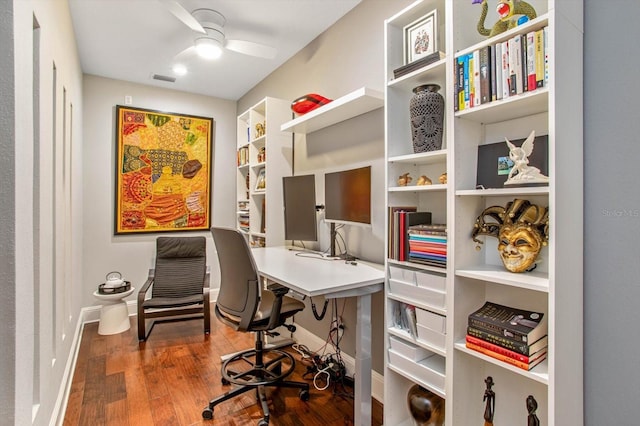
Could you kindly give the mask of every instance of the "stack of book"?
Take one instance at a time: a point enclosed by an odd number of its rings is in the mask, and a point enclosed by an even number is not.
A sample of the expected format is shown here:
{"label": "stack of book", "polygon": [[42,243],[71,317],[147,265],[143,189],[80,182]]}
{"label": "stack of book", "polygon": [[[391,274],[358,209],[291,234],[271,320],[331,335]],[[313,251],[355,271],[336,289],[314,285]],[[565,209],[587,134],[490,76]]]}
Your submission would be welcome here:
{"label": "stack of book", "polygon": [[420,263],[443,268],[446,268],[447,256],[447,237],[446,224],[421,224],[408,227],[408,242],[409,246],[408,257],[409,261]]}
{"label": "stack of book", "polygon": [[546,359],[548,345],[547,328],[547,320],[545,314],[501,305],[491,302],[486,302],[481,308],[469,315],[466,339],[467,347],[525,370],[531,369]]}
{"label": "stack of book", "polygon": [[411,206],[393,206],[389,208],[389,236],[388,258],[402,261],[409,261],[409,255],[408,229],[412,226],[420,224],[431,224],[431,212],[418,212],[417,207]]}

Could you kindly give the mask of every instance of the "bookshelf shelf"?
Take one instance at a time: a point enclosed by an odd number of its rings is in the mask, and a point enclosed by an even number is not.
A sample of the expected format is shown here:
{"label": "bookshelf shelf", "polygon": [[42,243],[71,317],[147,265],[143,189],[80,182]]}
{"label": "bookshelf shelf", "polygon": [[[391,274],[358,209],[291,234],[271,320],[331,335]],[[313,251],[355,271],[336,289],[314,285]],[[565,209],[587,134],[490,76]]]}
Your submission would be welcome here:
{"label": "bookshelf shelf", "polygon": [[[528,0],[539,16],[492,38],[479,35],[477,28],[482,7],[454,0],[417,0],[385,21],[385,140],[387,231],[385,243],[389,250],[386,262],[385,311],[391,318],[404,303],[445,318],[446,328],[444,348],[422,341],[390,321],[386,326],[385,424],[402,424],[412,421],[406,406],[397,403],[415,383],[446,398],[446,426],[468,426],[483,418],[482,398],[487,375],[500,385],[500,410],[496,410],[496,424],[519,424],[527,395],[535,395],[541,425],[558,426],[583,423],[582,276],[582,225],[582,73],[582,1]],[[542,79],[536,78],[535,90],[493,98],[479,105],[459,108],[459,58],[509,41],[534,37],[536,31],[546,39]],[[466,347],[468,316],[488,301],[521,309],[544,313],[548,321],[547,358],[529,371]],[[490,206],[504,206],[517,197],[547,208],[549,217],[548,245],[540,250],[535,271],[512,274],[502,265],[497,238],[486,236],[479,252],[470,236],[477,217]],[[524,139],[533,129],[537,136],[547,135],[549,185],[541,186],[477,189],[478,147],[498,141]],[[446,224],[446,269],[396,260],[403,257],[395,212],[408,207],[432,213],[432,223]],[[409,110],[413,87],[430,83],[440,85],[445,104],[444,134],[442,150],[417,154],[413,150]],[[445,58],[395,79],[393,71],[406,64],[403,55],[405,27],[436,9],[441,28],[437,31],[438,48]],[[391,346],[399,341],[430,352],[444,367],[434,376],[415,361],[400,356]],[[414,286],[417,273],[444,276],[443,305],[431,302]],[[421,174],[430,177],[435,184],[421,187],[414,184]],[[396,180],[407,172],[414,180],[407,186],[399,187]],[[490,27],[497,17],[490,6],[486,26]],[[447,173],[447,184],[438,184],[438,176]]]}
{"label": "bookshelf shelf", "polygon": [[281,124],[280,130],[284,132],[292,132],[305,134],[314,132],[376,109],[383,107],[384,103],[384,97],[383,93],[369,88],[363,87],[303,115],[297,118]]}
{"label": "bookshelf shelf", "polygon": [[545,385],[549,385],[548,372],[548,361],[544,361],[537,365],[531,370],[528,371],[509,364],[481,353],[473,350],[466,347],[464,341],[455,342],[455,349],[469,355],[480,359],[486,362],[493,364],[529,379],[536,381]]}

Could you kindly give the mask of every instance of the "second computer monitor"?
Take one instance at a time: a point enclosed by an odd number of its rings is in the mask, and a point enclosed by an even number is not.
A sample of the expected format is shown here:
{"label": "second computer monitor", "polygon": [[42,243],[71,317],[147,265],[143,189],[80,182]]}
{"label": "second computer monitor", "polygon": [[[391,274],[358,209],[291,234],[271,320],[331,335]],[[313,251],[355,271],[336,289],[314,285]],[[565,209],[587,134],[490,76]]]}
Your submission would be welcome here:
{"label": "second computer monitor", "polygon": [[300,176],[291,176],[283,177],[283,194],[285,226],[285,240],[300,241],[317,241],[316,197],[315,194],[315,175],[302,175]]}

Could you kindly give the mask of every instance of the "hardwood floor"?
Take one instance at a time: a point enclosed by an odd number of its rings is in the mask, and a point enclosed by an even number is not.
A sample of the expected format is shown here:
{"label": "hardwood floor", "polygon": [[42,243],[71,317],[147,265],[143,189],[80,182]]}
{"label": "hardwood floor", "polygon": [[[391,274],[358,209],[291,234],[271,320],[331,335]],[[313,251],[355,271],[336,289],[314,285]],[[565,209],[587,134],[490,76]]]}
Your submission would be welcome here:
{"label": "hardwood floor", "polygon": [[[174,426],[199,425],[255,425],[263,417],[254,392],[249,392],[215,407],[214,420],[203,420],[201,413],[210,400],[231,388],[221,384],[219,356],[253,346],[252,333],[238,333],[212,319],[211,334],[206,337],[202,332],[202,320],[194,320],[156,324],[146,343],[138,344],[135,317],[131,317],[131,330],[116,335],[102,336],[97,333],[98,323],[85,324],[63,426],[87,425]],[[280,389],[266,390],[271,414],[270,425],[280,426],[353,425],[353,399],[332,393],[333,386],[323,391],[316,390],[310,380],[310,399],[306,402],[300,401],[296,389]],[[372,425],[382,425],[382,406],[373,399]],[[288,379],[301,381],[306,369],[294,351],[297,369]],[[352,395],[354,389],[346,388]]]}

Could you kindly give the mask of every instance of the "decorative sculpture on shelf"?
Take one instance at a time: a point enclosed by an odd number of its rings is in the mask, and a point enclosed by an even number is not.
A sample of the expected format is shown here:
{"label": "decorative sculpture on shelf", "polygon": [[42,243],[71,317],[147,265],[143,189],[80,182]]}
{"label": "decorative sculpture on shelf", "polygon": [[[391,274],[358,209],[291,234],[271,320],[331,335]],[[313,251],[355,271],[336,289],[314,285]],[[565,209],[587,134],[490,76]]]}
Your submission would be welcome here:
{"label": "decorative sculpture on shelf", "polygon": [[425,388],[416,384],[409,389],[407,396],[407,401],[410,413],[414,421],[414,425],[419,426],[443,426],[445,419],[445,403],[444,399]]}
{"label": "decorative sculpture on shelf", "polygon": [[440,184],[446,184],[447,182],[447,173],[445,172],[439,176],[439,180]]}
{"label": "decorative sculpture on shelf", "polygon": [[398,186],[406,186],[412,181],[412,177],[408,174],[410,173],[404,173],[403,175],[399,176],[398,181],[397,179]]}
{"label": "decorative sculpture on shelf", "polygon": [[472,233],[472,240],[477,243],[477,251],[481,248],[482,241],[477,238],[478,235],[488,235],[498,238],[498,251],[501,259],[506,269],[512,272],[523,272],[535,269],[537,258],[543,246],[548,244],[549,227],[548,208],[532,204],[528,200],[516,199],[512,202],[507,203],[506,207],[494,206],[486,208],[476,220]]}
{"label": "decorative sculpture on shelf", "polygon": [[494,384],[492,377],[488,376],[484,381],[486,385],[486,388],[484,392],[483,401],[485,402],[484,419],[484,426],[493,426],[493,421],[495,410],[495,392],[491,389]]}
{"label": "decorative sculpture on shelf", "polygon": [[520,184],[545,183],[549,183],[549,177],[542,174],[538,168],[529,165],[528,157],[533,153],[534,145],[535,131],[532,131],[520,147],[517,147],[506,138],[505,139],[510,151],[509,156],[514,165],[509,172],[507,180],[504,185]]}
{"label": "decorative sculpture on shelf", "polygon": [[535,9],[528,3],[521,0],[497,1],[496,11],[500,17],[490,30],[484,27],[488,9],[488,4],[487,0],[473,0],[471,4],[482,4],[482,10],[480,18],[477,25],[478,32],[482,35],[492,37],[517,26],[529,20],[536,18],[537,15]]}
{"label": "decorative sculpture on shelf", "polygon": [[256,139],[265,135],[266,129],[266,122],[264,123],[257,123],[255,124],[255,128],[256,132],[255,133],[255,137]]}
{"label": "decorative sculpture on shelf", "polygon": [[417,186],[432,185],[432,180],[428,177],[425,175],[421,175],[416,183]]}
{"label": "decorative sculpture on shelf", "polygon": [[526,405],[528,413],[527,422],[527,426],[540,426],[540,422],[536,414],[536,411],[538,406],[537,402],[533,396],[529,395],[526,400]]}

